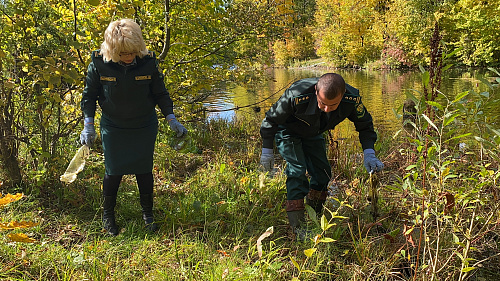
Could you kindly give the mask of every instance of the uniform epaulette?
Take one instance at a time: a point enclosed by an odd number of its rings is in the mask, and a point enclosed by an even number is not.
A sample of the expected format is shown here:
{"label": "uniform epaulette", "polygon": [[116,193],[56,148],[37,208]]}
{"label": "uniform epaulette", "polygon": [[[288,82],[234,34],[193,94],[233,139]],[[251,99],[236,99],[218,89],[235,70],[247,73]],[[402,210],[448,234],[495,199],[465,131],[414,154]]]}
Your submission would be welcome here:
{"label": "uniform epaulette", "polygon": [[94,50],[92,53],[93,56],[97,58],[102,58],[103,56],[100,50]]}
{"label": "uniform epaulette", "polygon": [[351,94],[346,92],[345,94],[344,92],[343,100],[350,103],[355,103],[357,104],[361,102],[361,96],[357,94]]}
{"label": "uniform epaulette", "polygon": [[294,102],[292,102],[296,105],[300,104],[309,103],[310,100],[313,94],[314,93],[305,93],[307,94],[302,94],[294,98]]}
{"label": "uniform epaulette", "polygon": [[148,51],[148,54],[144,57],[155,58],[155,53],[152,51]]}

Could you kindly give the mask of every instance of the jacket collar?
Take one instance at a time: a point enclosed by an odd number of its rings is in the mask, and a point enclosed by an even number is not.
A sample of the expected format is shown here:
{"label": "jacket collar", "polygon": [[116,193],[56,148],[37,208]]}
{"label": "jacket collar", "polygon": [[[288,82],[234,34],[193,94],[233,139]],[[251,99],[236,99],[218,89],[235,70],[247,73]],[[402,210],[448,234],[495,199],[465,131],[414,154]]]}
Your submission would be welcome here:
{"label": "jacket collar", "polygon": [[317,97],[315,93],[313,93],[311,98],[309,99],[309,103],[307,108],[305,112],[306,115],[312,115],[316,114],[319,109],[318,106]]}

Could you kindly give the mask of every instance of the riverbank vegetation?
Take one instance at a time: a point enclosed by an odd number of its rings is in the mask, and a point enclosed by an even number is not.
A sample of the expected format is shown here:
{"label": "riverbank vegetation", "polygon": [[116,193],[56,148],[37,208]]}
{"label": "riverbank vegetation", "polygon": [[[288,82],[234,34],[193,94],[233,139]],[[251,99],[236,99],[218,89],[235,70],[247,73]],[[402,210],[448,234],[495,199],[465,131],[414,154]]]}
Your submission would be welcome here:
{"label": "riverbank vegetation", "polygon": [[[13,280],[329,280],[439,280],[498,280],[500,250],[498,245],[500,137],[498,118],[490,110],[498,107],[499,72],[492,68],[485,92],[440,93],[439,83],[446,64],[480,66],[498,63],[499,43],[495,40],[498,6],[495,1],[341,1],[193,1],[153,3],[148,1],[15,1],[2,1],[0,49],[0,153],[2,168],[0,207],[0,279]],[[257,166],[261,148],[259,128],[263,112],[244,115],[231,120],[204,120],[202,100],[230,81],[259,85],[259,66],[290,65],[314,56],[313,65],[363,67],[376,64],[381,67],[422,66],[423,92],[408,92],[410,107],[394,110],[401,119],[401,129],[396,135],[377,127],[380,138],[375,149],[387,168],[374,181],[363,170],[361,149],[356,138],[337,139],[334,131],[329,137],[329,155],[338,192],[329,201],[324,217],[316,218],[312,212],[307,223],[318,236],[301,243],[296,242],[286,220],[283,162],[278,156],[275,174],[262,174]],[[153,235],[144,230],[137,198],[139,194],[133,177],[126,177],[120,188],[117,213],[122,232],[115,238],[101,233],[101,184],[103,169],[102,147],[95,145],[85,168],[74,183],[65,186],[58,180],[76,149],[82,119],[78,104],[90,51],[99,47],[103,30],[110,20],[121,17],[135,18],[142,26],[149,48],[159,56],[169,90],[177,105],[176,114],[188,126],[190,138],[176,150],[171,147],[179,144],[162,121],[155,154],[155,210],[161,229]],[[370,193],[372,185],[379,188],[378,216],[374,216]]]}
{"label": "riverbank vegetation", "polygon": [[133,177],[127,177],[119,192],[118,221],[123,231],[115,238],[101,233],[100,188],[103,168],[101,148],[95,147],[85,169],[72,185],[33,185],[25,189],[27,196],[1,209],[3,221],[33,221],[39,224],[23,230],[35,243],[10,243],[2,236],[0,278],[12,280],[269,280],[400,280],[465,280],[473,277],[477,280],[492,280],[498,278],[500,251],[498,247],[499,221],[498,181],[500,177],[500,132],[489,124],[488,109],[499,102],[493,97],[494,87],[491,92],[442,94],[439,98],[446,102],[424,102],[412,95],[408,95],[416,104],[415,115],[406,116],[400,132],[392,135],[380,130],[376,149],[386,167],[379,177],[379,217],[373,217],[369,193],[371,187],[368,176],[362,167],[362,153],[356,138],[340,139],[329,138],[330,147],[329,154],[335,178],[332,182],[339,190],[328,202],[324,218],[309,217],[308,224],[319,237],[301,243],[296,242],[287,224],[285,210],[285,179],[281,172],[284,162],[277,157],[277,172],[273,175],[262,174],[258,168],[260,141],[258,130],[259,118],[247,115],[230,121],[217,120],[190,126],[191,140],[182,151],[177,151],[167,144],[172,142],[172,136],[164,133],[159,137],[155,159],[155,187],[156,215],[161,226],[156,234],[147,233],[144,229],[137,198],[138,192]]}

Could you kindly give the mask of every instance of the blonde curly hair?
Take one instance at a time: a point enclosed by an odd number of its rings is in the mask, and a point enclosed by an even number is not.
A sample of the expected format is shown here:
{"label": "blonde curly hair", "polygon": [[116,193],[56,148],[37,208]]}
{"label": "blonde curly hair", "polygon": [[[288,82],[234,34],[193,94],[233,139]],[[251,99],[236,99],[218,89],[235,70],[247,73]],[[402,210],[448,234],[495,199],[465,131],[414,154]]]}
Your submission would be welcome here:
{"label": "blonde curly hair", "polygon": [[105,31],[104,37],[104,41],[101,45],[101,53],[105,61],[120,62],[120,53],[136,53],[141,58],[148,54],[147,48],[142,36],[142,32],[140,27],[137,23],[130,19],[122,19],[111,22]]}

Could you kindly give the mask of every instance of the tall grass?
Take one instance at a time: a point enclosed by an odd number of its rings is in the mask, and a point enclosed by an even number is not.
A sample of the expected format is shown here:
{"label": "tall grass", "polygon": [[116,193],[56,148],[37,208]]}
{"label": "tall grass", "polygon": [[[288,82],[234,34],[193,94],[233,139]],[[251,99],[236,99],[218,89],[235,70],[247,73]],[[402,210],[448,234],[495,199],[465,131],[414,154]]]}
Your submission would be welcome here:
{"label": "tall grass", "polygon": [[[41,223],[27,232],[37,243],[10,243],[5,236],[0,236],[0,279],[6,280],[293,280],[463,280],[474,277],[478,280],[492,280],[500,278],[498,238],[500,222],[498,196],[500,137],[498,125],[489,119],[489,109],[498,105],[493,82],[490,93],[443,93],[433,105],[435,118],[431,120],[424,115],[428,104],[412,95],[408,95],[415,100],[417,113],[410,130],[403,129],[396,135],[379,130],[378,155],[387,167],[379,176],[379,217],[373,218],[370,212],[368,177],[362,165],[362,153],[356,138],[330,139],[329,157],[332,164],[339,208],[333,208],[335,201],[332,197],[327,206],[333,213],[326,211],[324,217],[316,218],[311,214],[307,223],[317,236],[304,242],[295,242],[287,223],[284,203],[286,199],[285,178],[281,172],[284,164],[280,157],[275,158],[278,171],[274,176],[262,174],[258,168],[261,144],[259,133],[260,116],[249,115],[231,121],[215,120],[205,123],[189,124],[191,150],[177,151],[171,147],[172,135],[160,133],[155,153],[155,215],[161,229],[153,235],[144,230],[134,176],[126,176],[119,190],[117,220],[123,231],[115,238],[101,233],[101,181],[103,168],[102,151],[96,146],[85,169],[72,185],[41,186],[33,193],[1,210],[2,221],[31,220]],[[258,249],[259,237],[272,226],[273,233],[262,241],[262,254]],[[161,132],[168,132],[161,124]]]}

